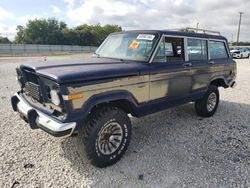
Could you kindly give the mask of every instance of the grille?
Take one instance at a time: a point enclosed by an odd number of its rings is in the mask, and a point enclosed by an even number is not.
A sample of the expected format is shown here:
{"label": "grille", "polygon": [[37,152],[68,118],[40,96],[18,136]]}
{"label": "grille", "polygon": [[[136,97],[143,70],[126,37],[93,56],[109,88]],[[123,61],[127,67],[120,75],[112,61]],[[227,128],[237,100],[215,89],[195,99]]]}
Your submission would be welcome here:
{"label": "grille", "polygon": [[39,87],[38,85],[31,82],[26,82],[26,90],[27,94],[31,96],[35,99],[39,101],[41,100],[41,97]]}
{"label": "grille", "polygon": [[23,71],[25,78],[25,79],[27,82],[31,82],[37,84],[38,86],[38,78],[34,71],[34,70],[26,68],[24,68]]}

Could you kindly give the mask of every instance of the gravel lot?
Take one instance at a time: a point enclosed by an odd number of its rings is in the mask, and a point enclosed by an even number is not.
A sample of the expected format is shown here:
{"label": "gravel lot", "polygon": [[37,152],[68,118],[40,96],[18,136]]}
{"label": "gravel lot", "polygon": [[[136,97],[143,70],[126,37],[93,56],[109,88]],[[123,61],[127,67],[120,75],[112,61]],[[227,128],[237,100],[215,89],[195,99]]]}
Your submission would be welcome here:
{"label": "gravel lot", "polygon": [[[53,137],[40,130],[31,130],[24,121],[20,119],[18,115],[12,111],[10,104],[10,96],[20,88],[15,79],[15,67],[21,63],[29,61],[42,61],[43,58],[36,57],[34,58],[0,58],[0,154],[0,187],[250,187],[250,86],[249,82],[250,76],[250,59],[237,60],[238,66],[238,86],[234,89],[220,89],[221,99],[217,113],[213,117],[204,119],[196,116],[192,104],[188,104],[138,119],[132,118],[133,130],[132,140],[128,150],[120,162],[110,167],[103,169],[95,168],[86,161],[81,161],[74,145],[75,138],[62,139]],[[46,60],[78,58],[82,56],[72,56],[50,57]]]}

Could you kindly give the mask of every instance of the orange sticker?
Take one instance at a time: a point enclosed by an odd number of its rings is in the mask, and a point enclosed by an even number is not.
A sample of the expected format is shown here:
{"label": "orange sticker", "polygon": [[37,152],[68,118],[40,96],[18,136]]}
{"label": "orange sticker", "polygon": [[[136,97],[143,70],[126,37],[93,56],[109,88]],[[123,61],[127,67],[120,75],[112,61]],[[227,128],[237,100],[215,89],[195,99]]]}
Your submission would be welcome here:
{"label": "orange sticker", "polygon": [[129,46],[129,49],[134,49],[138,48],[138,47],[140,43],[139,41],[135,40],[133,40]]}

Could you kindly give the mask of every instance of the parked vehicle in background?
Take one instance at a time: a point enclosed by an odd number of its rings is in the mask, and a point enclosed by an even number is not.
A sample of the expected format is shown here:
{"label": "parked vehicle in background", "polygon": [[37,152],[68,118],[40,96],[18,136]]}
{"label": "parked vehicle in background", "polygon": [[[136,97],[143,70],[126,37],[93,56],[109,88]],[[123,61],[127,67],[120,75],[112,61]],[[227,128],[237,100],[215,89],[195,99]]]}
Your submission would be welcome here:
{"label": "parked vehicle in background", "polygon": [[22,88],[11,99],[13,110],[19,112],[22,118],[27,121],[32,129],[41,129],[55,136],[66,136],[77,135],[78,140],[77,144],[80,156],[84,156],[83,150],[92,164],[99,167],[105,167],[116,163],[124,154],[130,142],[131,136],[131,123],[128,113],[136,117],[140,117],[193,101],[196,114],[202,117],[210,117],[215,113],[219,103],[219,87],[227,88],[235,86],[236,70],[236,64],[230,55],[227,40],[224,36],[195,33],[158,30],[136,30],[116,33],[109,35],[97,50],[92,58],[59,62],[21,65],[17,70],[17,80]]}
{"label": "parked vehicle in background", "polygon": [[250,50],[247,48],[238,48],[230,50],[231,56],[234,58],[249,58],[250,56]]}

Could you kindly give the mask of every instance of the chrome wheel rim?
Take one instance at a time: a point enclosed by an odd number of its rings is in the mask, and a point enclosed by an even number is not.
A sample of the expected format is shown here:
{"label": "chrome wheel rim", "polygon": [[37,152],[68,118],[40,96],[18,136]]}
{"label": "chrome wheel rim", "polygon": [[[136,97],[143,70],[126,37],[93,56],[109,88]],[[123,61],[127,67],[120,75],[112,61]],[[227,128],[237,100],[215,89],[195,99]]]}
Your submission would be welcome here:
{"label": "chrome wheel rim", "polygon": [[98,142],[98,147],[100,152],[104,155],[109,155],[113,153],[118,149],[122,142],[123,134],[123,130],[120,124],[116,122],[111,122],[106,125],[104,129],[102,129],[99,135]]}
{"label": "chrome wheel rim", "polygon": [[217,99],[217,97],[215,93],[211,93],[208,97],[207,104],[207,109],[209,112],[213,111],[216,105]]}

